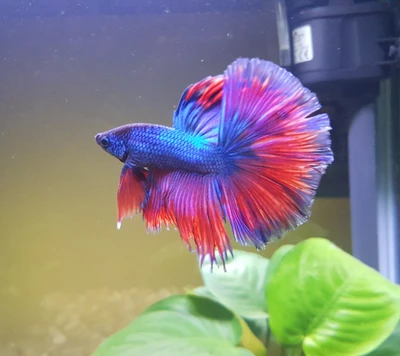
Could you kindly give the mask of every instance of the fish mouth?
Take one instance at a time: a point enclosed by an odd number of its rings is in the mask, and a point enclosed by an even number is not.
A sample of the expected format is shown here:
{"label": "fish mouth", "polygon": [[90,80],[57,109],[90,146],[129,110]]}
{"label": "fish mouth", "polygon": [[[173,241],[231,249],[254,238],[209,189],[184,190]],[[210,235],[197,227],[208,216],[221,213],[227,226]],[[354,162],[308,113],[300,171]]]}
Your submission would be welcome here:
{"label": "fish mouth", "polygon": [[100,145],[101,134],[99,133],[95,135],[95,137],[96,143]]}

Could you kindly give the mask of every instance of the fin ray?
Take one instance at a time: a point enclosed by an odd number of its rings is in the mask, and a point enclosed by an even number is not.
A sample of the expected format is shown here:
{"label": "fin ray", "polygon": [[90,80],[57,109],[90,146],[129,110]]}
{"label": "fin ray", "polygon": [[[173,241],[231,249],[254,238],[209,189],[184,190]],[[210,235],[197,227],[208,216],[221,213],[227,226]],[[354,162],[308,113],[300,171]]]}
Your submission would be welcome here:
{"label": "fin ray", "polygon": [[210,142],[216,143],[218,132],[222,94],[223,76],[219,76],[209,77],[189,86],[182,95],[177,108],[174,113],[173,122],[173,126],[177,129],[193,135],[199,135],[205,138]]}
{"label": "fin ray", "polygon": [[145,169],[127,164],[125,164],[122,169],[120,177],[120,181],[117,194],[117,224],[118,230],[121,226],[122,220],[127,217],[130,217],[138,213],[142,210],[145,197],[145,183],[147,176],[147,171]]}
{"label": "fin ray", "polygon": [[221,185],[223,194],[223,201],[236,240],[244,244],[250,242],[260,248],[273,239],[281,237],[286,231],[294,229],[308,219],[315,194],[321,178],[327,167],[333,160],[329,135],[330,126],[328,116],[324,114],[312,116],[321,106],[315,94],[302,86],[299,80],[290,73],[273,63],[257,59],[239,59],[228,67],[224,74],[222,109],[218,141],[228,152],[231,160],[230,174]]}
{"label": "fin ray", "polygon": [[166,225],[173,224],[178,228],[182,239],[191,251],[192,249],[191,242],[194,242],[201,264],[203,264],[205,257],[209,255],[212,266],[216,261],[216,251],[220,255],[224,264],[227,251],[231,251],[231,245],[224,226],[222,209],[219,198],[219,186],[215,175],[202,175],[194,173],[177,171],[169,172],[158,170],[151,170],[149,176],[149,182],[152,188],[143,213],[148,229],[155,231],[159,230],[162,224]]}

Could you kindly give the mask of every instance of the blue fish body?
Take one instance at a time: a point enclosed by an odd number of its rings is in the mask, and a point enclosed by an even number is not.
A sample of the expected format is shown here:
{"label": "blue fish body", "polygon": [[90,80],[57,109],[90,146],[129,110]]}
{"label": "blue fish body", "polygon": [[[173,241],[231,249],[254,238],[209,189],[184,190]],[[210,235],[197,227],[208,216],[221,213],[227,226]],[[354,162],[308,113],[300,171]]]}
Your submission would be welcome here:
{"label": "blue fish body", "polygon": [[108,142],[105,141],[103,145],[106,151],[115,156],[118,156],[122,162],[128,161],[129,164],[150,169],[153,168],[165,170],[182,170],[202,174],[217,173],[224,167],[227,156],[222,147],[213,144],[201,137],[191,135],[173,128],[159,125],[143,124],[134,124],[132,125],[126,125],[99,135],[97,139],[100,145],[101,137],[108,137]]}

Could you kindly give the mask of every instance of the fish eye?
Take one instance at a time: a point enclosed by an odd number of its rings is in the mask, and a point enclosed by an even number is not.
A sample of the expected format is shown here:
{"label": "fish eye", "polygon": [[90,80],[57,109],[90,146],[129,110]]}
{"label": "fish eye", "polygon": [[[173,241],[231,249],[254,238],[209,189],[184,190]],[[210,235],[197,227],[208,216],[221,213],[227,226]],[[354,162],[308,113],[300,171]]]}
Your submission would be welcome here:
{"label": "fish eye", "polygon": [[100,144],[101,146],[105,148],[107,148],[109,145],[109,139],[107,137],[103,137],[102,139],[101,137]]}

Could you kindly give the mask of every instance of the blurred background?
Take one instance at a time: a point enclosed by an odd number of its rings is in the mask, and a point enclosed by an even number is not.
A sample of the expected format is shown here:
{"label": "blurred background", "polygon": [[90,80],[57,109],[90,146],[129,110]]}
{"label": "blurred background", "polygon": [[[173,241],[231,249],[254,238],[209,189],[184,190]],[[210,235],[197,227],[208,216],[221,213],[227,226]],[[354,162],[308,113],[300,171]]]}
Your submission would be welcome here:
{"label": "blurred background", "polygon": [[[147,234],[141,216],[125,221],[120,232],[116,228],[116,194],[121,164],[104,153],[93,140],[96,133],[127,123],[142,122],[171,125],[173,112],[184,89],[206,76],[222,73],[226,66],[238,57],[259,57],[279,63],[279,53],[274,1],[201,1],[164,1],[141,6],[135,1],[22,1],[2,0],[0,6],[0,333],[0,356],[88,355],[107,336],[127,324],[148,305],[165,296],[202,284],[195,255],[188,252],[176,231],[162,231],[159,235]],[[313,235],[327,238],[351,253],[349,200],[346,194],[325,194],[316,199],[311,220],[281,240],[268,246],[261,254],[268,257],[282,244],[294,243]],[[336,181],[336,186],[347,185],[347,181]],[[325,182],[324,191],[329,191],[329,184]]]}

